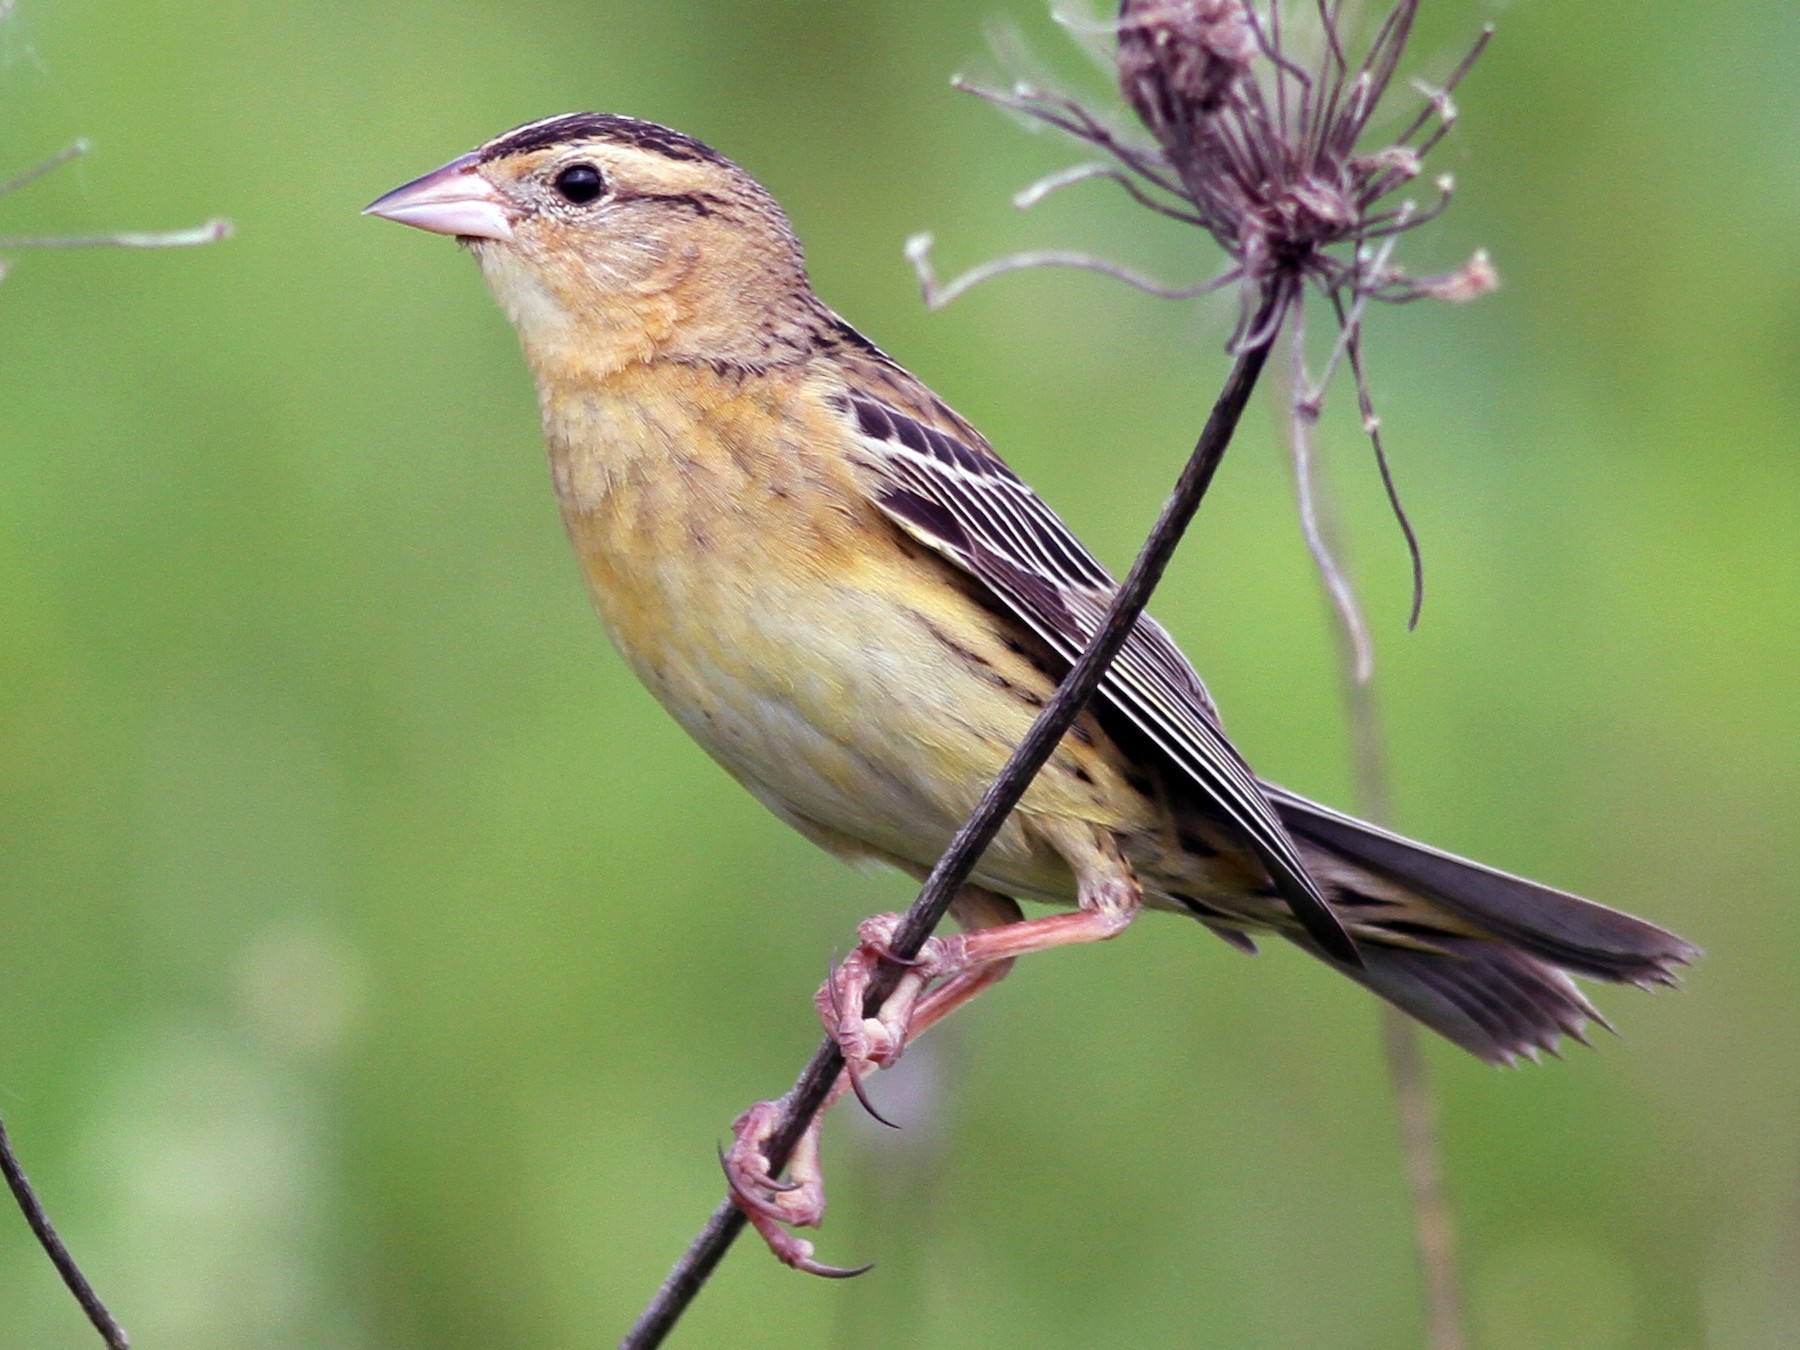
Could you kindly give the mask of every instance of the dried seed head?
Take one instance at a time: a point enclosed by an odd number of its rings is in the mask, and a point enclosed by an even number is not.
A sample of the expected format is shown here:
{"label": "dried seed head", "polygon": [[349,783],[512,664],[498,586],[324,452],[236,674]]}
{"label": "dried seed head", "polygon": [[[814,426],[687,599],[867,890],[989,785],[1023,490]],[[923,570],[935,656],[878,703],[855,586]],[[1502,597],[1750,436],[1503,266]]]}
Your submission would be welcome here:
{"label": "dried seed head", "polygon": [[1390,143],[1365,149],[1360,144],[1376,110],[1392,88],[1421,0],[1393,0],[1362,48],[1352,40],[1352,7],[1339,0],[1265,0],[1119,0],[1114,61],[1120,89],[1153,141],[1135,141],[1072,99],[1029,83],[1004,91],[963,85],[993,102],[1056,127],[1100,150],[1106,160],[1053,175],[1020,196],[1022,206],[1072,183],[1107,178],[1119,183],[1141,204],[1207,230],[1233,261],[1221,281],[1241,283],[1247,297],[1274,287],[1283,313],[1309,289],[1324,293],[1340,310],[1359,312],[1358,301],[1472,297],[1486,285],[1480,268],[1470,267],[1442,278],[1411,280],[1393,266],[1370,267],[1371,247],[1422,226],[1448,205],[1449,187],[1440,181],[1440,200],[1424,208],[1395,196],[1416,179],[1457,116],[1451,94],[1486,46],[1488,29],[1440,89],[1425,88],[1425,106]]}
{"label": "dried seed head", "polygon": [[1215,113],[1239,80],[1248,75],[1257,46],[1252,26],[1240,0],[1122,0],[1118,25],[1117,65],[1121,90],[1127,102],[1163,144],[1190,142],[1198,121]]}
{"label": "dried seed head", "polygon": [[[1333,0],[1119,0],[1115,56],[1119,88],[1152,140],[1135,139],[1073,99],[1028,83],[1001,91],[961,85],[998,105],[1054,126],[1099,151],[1103,159],[1051,175],[1018,197],[1021,207],[1074,183],[1103,179],[1119,183],[1136,201],[1168,217],[1205,229],[1229,257],[1229,266],[1205,286],[1161,288],[1104,259],[1047,251],[1005,259],[940,288],[924,265],[919,268],[928,295],[948,296],[999,272],[1046,264],[1088,267],[1164,295],[1192,295],[1234,284],[1240,287],[1240,321],[1230,344],[1237,350],[1271,342],[1291,321],[1296,376],[1295,433],[1308,435],[1334,371],[1347,363],[1382,476],[1414,560],[1414,620],[1423,588],[1417,545],[1390,476],[1363,360],[1363,319],[1368,304],[1431,299],[1460,303],[1487,294],[1498,282],[1485,252],[1445,275],[1416,278],[1392,261],[1399,237],[1428,223],[1447,207],[1453,190],[1448,176],[1437,180],[1437,200],[1425,206],[1397,195],[1417,179],[1458,116],[1451,94],[1485,49],[1489,28],[1439,89],[1418,85],[1426,104],[1387,144],[1365,148],[1360,144],[1380,103],[1392,87],[1422,0],[1391,0],[1363,46],[1354,40],[1356,6]],[[1305,310],[1309,293],[1326,301],[1340,334],[1317,385],[1306,375]],[[1315,551],[1330,573],[1322,543]]]}
{"label": "dried seed head", "polygon": [[[1392,145],[1359,153],[1358,141],[1393,79],[1419,0],[1398,0],[1359,64],[1349,61],[1337,4],[1317,4],[1318,54],[1309,66],[1288,53],[1284,31],[1295,20],[1274,0],[1261,12],[1238,0],[1120,0],[1115,64],[1124,96],[1155,139],[1161,163],[1199,220],[1242,265],[1250,282],[1311,280],[1330,290],[1359,289],[1355,266],[1326,252],[1338,244],[1361,243],[1396,217],[1378,219],[1381,200],[1417,177],[1432,141],[1408,143],[1430,117],[1422,118]],[[1441,125],[1454,115],[1447,91],[1429,96]]]}

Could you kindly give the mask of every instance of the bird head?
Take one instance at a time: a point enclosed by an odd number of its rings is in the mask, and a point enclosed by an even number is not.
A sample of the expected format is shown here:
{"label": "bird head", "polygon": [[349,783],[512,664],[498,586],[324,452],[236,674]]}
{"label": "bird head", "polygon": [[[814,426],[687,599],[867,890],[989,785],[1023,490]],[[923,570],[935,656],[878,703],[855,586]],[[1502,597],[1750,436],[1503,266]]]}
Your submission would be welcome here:
{"label": "bird head", "polygon": [[804,320],[813,303],[800,248],[778,203],[739,167],[696,139],[650,122],[611,114],[577,113],[526,124],[377,199],[364,212],[457,238],[469,247],[541,376],[575,365],[591,373],[660,357],[732,361],[765,350],[783,328]]}

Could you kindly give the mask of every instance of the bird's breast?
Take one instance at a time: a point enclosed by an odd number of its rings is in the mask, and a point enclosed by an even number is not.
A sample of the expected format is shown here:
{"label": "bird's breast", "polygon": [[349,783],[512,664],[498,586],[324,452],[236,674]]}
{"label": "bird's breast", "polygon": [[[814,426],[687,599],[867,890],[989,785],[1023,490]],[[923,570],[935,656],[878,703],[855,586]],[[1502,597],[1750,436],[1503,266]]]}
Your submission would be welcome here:
{"label": "bird's breast", "polygon": [[[946,565],[901,537],[862,497],[831,449],[832,424],[811,425],[754,400],[665,406],[647,393],[619,405],[594,401],[547,416],[552,473],[567,526],[594,602],[621,653],[656,697],[713,757],[772,806],[903,861],[930,863],[973,806],[1050,691],[1051,679],[998,639],[992,617],[947,579]],[[1038,809],[1104,819],[1110,810],[1096,769],[1071,764],[1033,786]],[[989,857],[1014,854],[1008,869],[1047,894],[1067,887],[1066,868],[1022,827],[1014,825]]]}

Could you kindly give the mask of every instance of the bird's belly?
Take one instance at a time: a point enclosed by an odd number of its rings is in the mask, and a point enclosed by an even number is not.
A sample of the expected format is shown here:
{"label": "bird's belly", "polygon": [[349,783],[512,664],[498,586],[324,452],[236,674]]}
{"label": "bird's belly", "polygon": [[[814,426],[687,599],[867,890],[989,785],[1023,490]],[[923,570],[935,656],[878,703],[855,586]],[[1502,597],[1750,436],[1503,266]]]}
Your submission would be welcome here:
{"label": "bird's belly", "polygon": [[[990,692],[950,662],[929,659],[907,619],[849,588],[836,587],[824,606],[811,597],[758,605],[729,624],[694,633],[655,670],[640,671],[656,695],[708,752],[770,805],[903,861],[926,866],[937,857],[1005,756],[981,728]],[[1016,828],[997,852],[1031,854]]]}
{"label": "bird's belly", "polygon": [[[942,624],[986,624],[976,613],[925,614],[885,577],[852,568],[825,576],[818,569],[760,568],[748,562],[721,572],[691,567],[678,558],[617,588],[590,573],[597,604],[619,649],[654,695],[709,754],[778,814],[827,847],[916,867],[931,866],[998,772],[1048,692],[1023,689],[956,655],[977,636],[950,645],[931,635]],[[1035,811],[1106,819],[1108,807],[1070,777],[1066,766],[1041,778],[984,858],[976,879],[1008,892],[1061,903],[1074,899],[1074,880],[1062,858],[1028,825]]]}

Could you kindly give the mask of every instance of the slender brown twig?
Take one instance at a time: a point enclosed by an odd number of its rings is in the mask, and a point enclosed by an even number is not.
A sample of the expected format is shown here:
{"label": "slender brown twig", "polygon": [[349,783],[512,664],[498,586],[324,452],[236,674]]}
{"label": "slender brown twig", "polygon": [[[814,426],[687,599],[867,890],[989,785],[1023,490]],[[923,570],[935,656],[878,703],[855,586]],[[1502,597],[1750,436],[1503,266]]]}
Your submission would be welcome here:
{"label": "slender brown twig", "polygon": [[1056,267],[1093,271],[1158,298],[1177,300],[1191,299],[1212,293],[1241,280],[1241,274],[1235,267],[1210,280],[1181,287],[1168,286],[1128,267],[1095,255],[1065,250],[1042,250],[1021,252],[974,267],[945,283],[939,280],[929,256],[935,240],[929,232],[911,236],[904,251],[919,278],[925,304],[932,310],[942,309],[973,288],[996,277],[1011,272]]}
{"label": "slender brown twig", "polygon": [[[1265,289],[1254,328],[1268,337],[1239,350],[1222,391],[1171,494],[1094,637],[933,870],[890,945],[896,963],[886,963],[865,998],[865,1016],[875,1016],[891,992],[905,962],[917,954],[1031,782],[1093,694],[1105,672],[1140,617],[1211,482],[1279,332],[1279,316],[1289,298],[1279,282]],[[621,1344],[619,1350],[649,1350],[661,1344],[705,1284],[747,1221],[730,1197],[723,1200]],[[844,1062],[835,1040],[826,1039],[783,1101],[784,1117],[765,1149],[771,1175],[779,1175],[798,1141],[829,1095]]]}
{"label": "slender brown twig", "polygon": [[20,1164],[4,1123],[0,1119],[0,1171],[33,1232],[66,1285],[110,1350],[130,1350],[127,1334],[110,1313],[67,1249]]}
{"label": "slender brown twig", "polygon": [[[1391,824],[1392,802],[1388,759],[1366,630],[1358,629],[1362,610],[1348,572],[1342,567],[1340,512],[1330,476],[1316,461],[1311,434],[1317,418],[1304,393],[1307,383],[1302,348],[1295,344],[1292,432],[1297,485],[1309,546],[1313,551],[1333,633],[1340,690],[1347,724],[1355,806],[1359,815],[1378,824]],[[1380,1009],[1383,1048],[1394,1097],[1405,1175],[1413,1211],[1422,1290],[1424,1340],[1428,1350],[1463,1350],[1467,1344],[1456,1246],[1454,1211],[1446,1183],[1437,1107],[1416,1023],[1385,1002]]]}
{"label": "slender brown twig", "polygon": [[[0,198],[24,187],[88,152],[92,145],[84,138],[80,138],[45,159],[5,180],[0,180]],[[5,12],[0,10],[0,21],[6,17]]]}
{"label": "slender brown twig", "polygon": [[[4,1121],[0,1119],[0,1172],[42,1248],[110,1350],[128,1350],[127,1334],[110,1313],[63,1243],[15,1154]],[[196,228],[162,233],[126,232],[84,236],[0,237],[0,249],[85,248],[90,247],[154,248],[191,246],[215,242],[230,236],[231,223],[217,218]],[[37,163],[0,182],[0,198],[24,188],[87,153],[91,144],[83,137]],[[14,11],[13,0],[0,0],[0,22]],[[0,260],[0,278],[5,277],[5,263]]]}

